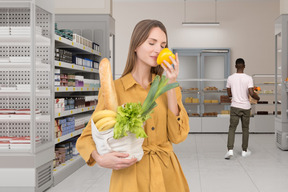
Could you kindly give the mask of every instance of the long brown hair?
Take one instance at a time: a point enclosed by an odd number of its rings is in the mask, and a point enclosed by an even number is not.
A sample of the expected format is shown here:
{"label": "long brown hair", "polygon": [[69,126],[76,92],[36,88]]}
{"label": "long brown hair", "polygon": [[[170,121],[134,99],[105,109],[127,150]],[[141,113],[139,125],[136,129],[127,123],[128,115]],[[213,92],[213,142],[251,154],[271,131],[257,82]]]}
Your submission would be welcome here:
{"label": "long brown hair", "polygon": [[[130,42],[126,64],[122,77],[126,75],[132,71],[136,61],[137,57],[136,52],[135,53],[136,48],[146,41],[149,36],[150,32],[152,28],[158,27],[166,34],[167,44],[166,42],[166,47],[168,47],[168,40],[167,31],[163,23],[157,20],[153,20],[147,19],[148,20],[143,20],[137,23],[133,31]],[[157,67],[152,67],[151,69],[151,73],[153,73],[157,75],[162,75],[164,70],[159,64]]]}

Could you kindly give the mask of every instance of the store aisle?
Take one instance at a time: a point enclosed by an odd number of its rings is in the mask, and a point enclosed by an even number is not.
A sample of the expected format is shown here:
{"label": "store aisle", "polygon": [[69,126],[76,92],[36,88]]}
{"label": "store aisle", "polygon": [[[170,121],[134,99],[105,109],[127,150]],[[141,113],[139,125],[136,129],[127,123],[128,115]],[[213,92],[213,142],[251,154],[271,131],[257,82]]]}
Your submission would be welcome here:
{"label": "store aisle", "polygon": [[[287,184],[288,178],[288,151],[282,151],[275,146],[274,134],[250,134],[249,149],[253,152],[250,157],[243,158],[241,155],[241,134],[236,134],[234,153],[234,157],[230,160],[225,160],[227,134],[189,134],[185,142],[174,146],[174,150],[178,157],[189,184],[190,192],[281,192],[287,192],[288,188]],[[63,181],[54,187],[49,189],[47,192],[93,192],[97,191],[104,192],[109,192],[109,182],[111,170],[100,168],[98,166],[90,167],[85,165]]]}

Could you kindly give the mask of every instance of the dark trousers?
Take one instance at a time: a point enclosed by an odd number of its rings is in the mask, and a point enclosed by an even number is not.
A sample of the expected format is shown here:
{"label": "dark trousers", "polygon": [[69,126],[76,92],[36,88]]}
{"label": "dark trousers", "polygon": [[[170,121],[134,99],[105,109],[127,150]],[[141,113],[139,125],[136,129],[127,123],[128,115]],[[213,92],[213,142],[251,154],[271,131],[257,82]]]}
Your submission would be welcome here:
{"label": "dark trousers", "polygon": [[242,149],[243,151],[247,151],[248,146],[249,134],[250,113],[251,109],[243,109],[239,108],[231,107],[230,112],[230,124],[229,129],[227,146],[228,150],[232,150],[234,147],[235,136],[235,132],[239,122],[239,119],[241,119],[242,127]]}

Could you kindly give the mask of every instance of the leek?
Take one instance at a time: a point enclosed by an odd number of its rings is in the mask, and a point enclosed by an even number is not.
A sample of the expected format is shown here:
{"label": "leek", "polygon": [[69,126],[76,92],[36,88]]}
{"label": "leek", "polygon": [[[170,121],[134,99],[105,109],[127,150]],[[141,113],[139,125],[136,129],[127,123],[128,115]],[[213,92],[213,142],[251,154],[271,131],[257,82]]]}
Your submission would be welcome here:
{"label": "leek", "polygon": [[166,76],[162,75],[161,77],[157,74],[154,80],[151,85],[150,89],[146,98],[142,106],[140,102],[136,103],[127,103],[123,106],[119,106],[117,109],[116,123],[114,127],[114,133],[113,138],[118,139],[127,136],[128,132],[135,134],[136,138],[146,138],[147,136],[142,126],[147,119],[151,118],[150,114],[153,113],[153,109],[157,106],[156,99],[161,95],[167,91],[174,88],[180,85],[177,83],[167,84],[169,80]]}

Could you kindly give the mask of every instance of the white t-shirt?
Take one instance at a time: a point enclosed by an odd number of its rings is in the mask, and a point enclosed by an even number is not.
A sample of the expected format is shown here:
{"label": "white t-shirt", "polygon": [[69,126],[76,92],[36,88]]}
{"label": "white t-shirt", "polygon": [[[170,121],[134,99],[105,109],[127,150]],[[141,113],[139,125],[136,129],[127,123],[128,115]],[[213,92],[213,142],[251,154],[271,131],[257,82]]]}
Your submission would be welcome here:
{"label": "white t-shirt", "polygon": [[253,88],[253,81],[252,77],[244,73],[235,73],[231,75],[230,75],[227,80],[227,84],[226,86],[227,88],[231,88],[232,98],[231,106],[234,107],[244,109],[250,109],[251,107],[251,105],[249,99],[249,93],[248,88]]}

